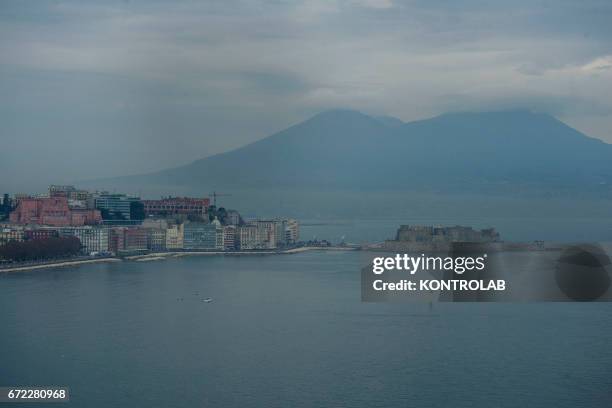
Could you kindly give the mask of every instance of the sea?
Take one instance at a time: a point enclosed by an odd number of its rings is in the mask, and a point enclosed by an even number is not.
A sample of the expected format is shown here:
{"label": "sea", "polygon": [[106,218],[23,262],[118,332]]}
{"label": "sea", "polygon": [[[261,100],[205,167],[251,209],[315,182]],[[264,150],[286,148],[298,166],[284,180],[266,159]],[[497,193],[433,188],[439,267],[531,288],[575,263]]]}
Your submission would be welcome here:
{"label": "sea", "polygon": [[[72,407],[456,407],[607,407],[612,406],[612,303],[383,303],[362,302],[360,272],[367,261],[361,251],[311,251],[288,255],[244,256],[196,256],[145,262],[129,261],[0,274],[0,386],[68,386]],[[498,200],[494,197],[459,197],[451,202],[432,196],[405,194],[385,200],[370,192],[341,197],[327,194],[259,195],[250,200],[237,194],[223,204],[229,208],[243,208],[244,217],[284,215],[300,219],[302,240],[319,239],[348,243],[379,242],[393,237],[399,224],[471,225],[478,228],[495,227],[505,240],[524,241],[539,240],[565,242],[612,241],[612,206],[609,201],[584,201],[579,197],[563,199]],[[17,407],[41,407],[42,403],[19,403]]]}
{"label": "sea", "polygon": [[[360,301],[360,273],[365,254],[356,251],[315,251],[289,255],[245,256],[197,256],[146,262],[133,261],[105,263],[0,275],[0,386],[64,386],[70,389],[70,407],[505,407],[610,407],[612,384],[612,303],[369,303]],[[46,406],[39,402],[14,406]]]}

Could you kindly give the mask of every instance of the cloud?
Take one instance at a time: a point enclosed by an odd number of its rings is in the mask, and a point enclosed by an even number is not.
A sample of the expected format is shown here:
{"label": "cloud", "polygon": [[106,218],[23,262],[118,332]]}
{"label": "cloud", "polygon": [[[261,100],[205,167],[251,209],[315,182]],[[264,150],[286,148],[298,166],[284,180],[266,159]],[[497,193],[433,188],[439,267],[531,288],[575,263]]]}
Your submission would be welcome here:
{"label": "cloud", "polygon": [[581,70],[588,73],[598,73],[602,71],[608,71],[612,69],[612,55],[606,55],[608,56],[603,56],[595,59],[584,65],[580,67]]}
{"label": "cloud", "polygon": [[356,0],[351,2],[353,4],[363,7],[367,8],[380,9],[388,9],[393,7],[393,1],[391,0]]}
{"label": "cloud", "polygon": [[[66,162],[66,173],[81,155],[94,176],[131,173],[178,164],[256,140],[325,108],[344,107],[397,116],[405,120],[417,119],[451,110],[485,109],[491,106],[534,109],[558,115],[572,123],[597,123],[587,130],[612,142],[612,69],[612,3],[605,1],[539,3],[523,0],[502,3],[471,0],[456,2],[361,0],[160,2],[156,1],[105,2],[83,1],[14,2],[4,1],[0,15],[0,121],[4,135],[25,140],[43,157],[50,148]],[[87,146],[110,150],[104,145],[125,145],[113,157],[113,167],[98,161],[99,155]],[[53,146],[54,139],[78,147],[78,154]],[[11,142],[16,154],[27,150],[25,143]],[[147,155],[133,155],[146,145]]]}

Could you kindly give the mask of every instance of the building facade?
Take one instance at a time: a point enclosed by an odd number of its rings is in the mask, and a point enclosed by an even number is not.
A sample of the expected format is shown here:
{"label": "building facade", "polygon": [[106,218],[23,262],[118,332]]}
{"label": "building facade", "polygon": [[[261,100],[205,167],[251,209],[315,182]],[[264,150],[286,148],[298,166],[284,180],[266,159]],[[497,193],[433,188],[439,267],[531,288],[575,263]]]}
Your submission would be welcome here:
{"label": "building facade", "polygon": [[71,200],[86,202],[91,198],[91,194],[89,191],[76,189],[74,186],[68,185],[50,185],[49,188],[49,197],[65,197]]}
{"label": "building facade", "polygon": [[11,241],[16,241],[20,242],[24,240],[25,236],[25,232],[23,227],[17,226],[0,226],[0,245],[3,245]]}
{"label": "building facade", "polygon": [[168,226],[166,230],[166,250],[179,250],[184,248],[183,240],[184,238],[184,231],[183,224],[176,224]]}
{"label": "building facade", "polygon": [[225,222],[228,225],[232,225],[237,226],[241,224],[241,217],[238,211],[229,209],[231,210],[227,210],[227,212]]}
{"label": "building facade", "polygon": [[128,221],[131,220],[131,203],[141,201],[138,197],[127,196],[126,194],[120,194],[101,192],[102,193],[97,193],[92,196],[93,206],[94,207],[102,212],[103,218],[108,219],[112,218],[116,220],[124,220]]}
{"label": "building facade", "polygon": [[70,208],[67,197],[28,197],[19,199],[17,206],[11,213],[9,218],[11,223],[18,224],[31,224],[55,226],[71,226],[94,225],[102,222],[100,211],[94,209]]}
{"label": "building facade", "polygon": [[81,227],[67,227],[59,228],[58,231],[59,236],[73,236],[79,239],[81,243],[82,251],[85,254],[102,253],[109,252],[110,239],[109,234],[109,229],[104,227],[96,226],[83,226]]}
{"label": "building facade", "polygon": [[194,215],[204,217],[211,202],[208,198],[173,197],[168,197],[158,200],[143,200],[145,215],[150,216]]}
{"label": "building facade", "polygon": [[258,231],[256,226],[252,225],[245,225],[237,227],[235,239],[236,239],[236,245],[237,249],[242,250],[253,250],[258,248]]}
{"label": "building facade", "polygon": [[291,245],[299,242],[299,224],[297,220],[293,219],[288,219],[284,221],[285,229],[285,233],[286,243]]}
{"label": "building facade", "polygon": [[471,227],[459,226],[444,227],[436,226],[403,225],[397,230],[396,237],[396,241],[423,243],[441,243],[464,242],[494,242],[499,241],[500,237],[498,233],[492,228],[480,230],[476,230]]}
{"label": "building facade", "polygon": [[35,239],[46,239],[60,236],[57,229],[49,228],[37,228],[35,229],[26,229],[24,232],[24,239],[28,240]]}
{"label": "building facade", "polygon": [[237,246],[236,238],[237,228],[235,225],[227,225],[223,227],[223,249],[229,251],[236,250]]}
{"label": "building facade", "polygon": [[154,228],[147,228],[147,247],[152,251],[166,251],[166,229]]}
{"label": "building facade", "polygon": [[223,229],[219,222],[215,220],[211,223],[189,222],[184,224],[184,231],[183,248],[189,250],[223,250]]}
{"label": "building facade", "polygon": [[147,232],[147,228],[137,227],[112,227],[110,230],[110,240],[109,247],[110,251],[116,253],[116,254],[142,252],[148,250]]}

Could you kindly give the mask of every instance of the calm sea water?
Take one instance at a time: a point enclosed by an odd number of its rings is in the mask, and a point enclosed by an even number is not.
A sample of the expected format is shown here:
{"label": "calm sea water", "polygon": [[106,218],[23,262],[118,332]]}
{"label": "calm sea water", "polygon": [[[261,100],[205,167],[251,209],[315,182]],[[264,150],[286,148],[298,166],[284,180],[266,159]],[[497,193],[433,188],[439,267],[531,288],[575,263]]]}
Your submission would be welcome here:
{"label": "calm sea water", "polygon": [[[73,407],[296,407],[331,406],[389,407],[609,407],[612,388],[612,304],[436,304],[432,310],[425,304],[370,304],[361,302],[359,272],[364,254],[345,252],[312,252],[293,255],[252,257],[197,257],[151,262],[126,262],[0,275],[0,385],[68,385],[71,391]],[[215,300],[211,303],[201,301],[208,296]]]}

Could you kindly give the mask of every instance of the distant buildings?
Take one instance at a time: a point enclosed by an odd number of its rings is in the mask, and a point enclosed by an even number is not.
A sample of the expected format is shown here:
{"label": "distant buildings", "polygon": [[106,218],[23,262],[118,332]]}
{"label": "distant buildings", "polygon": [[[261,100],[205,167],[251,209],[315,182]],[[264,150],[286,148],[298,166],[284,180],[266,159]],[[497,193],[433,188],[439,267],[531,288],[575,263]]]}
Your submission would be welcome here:
{"label": "distant buildings", "polygon": [[475,230],[471,227],[459,226],[446,227],[426,226],[418,226],[402,225],[398,230],[396,236],[396,241],[415,242],[494,242],[499,240],[500,236],[493,228],[480,230]]}
{"label": "distant buildings", "polygon": [[55,226],[74,226],[99,224],[102,220],[100,211],[94,209],[80,208],[70,208],[67,197],[51,197],[23,198],[19,199],[16,208],[11,213],[9,218],[11,223],[18,224],[33,224]]}
{"label": "distant buildings", "polygon": [[46,228],[28,229],[24,230],[24,240],[42,239],[46,239],[59,236],[57,229],[48,228],[44,227]]}
{"label": "distant buildings", "polygon": [[284,220],[285,237],[288,244],[296,244],[299,240],[299,224],[297,220],[293,219]]}
{"label": "distant buildings", "polygon": [[275,221],[269,220],[257,220],[249,222],[249,224],[254,225],[257,229],[257,249],[273,249],[277,247],[278,230],[277,225]]}
{"label": "distant buildings", "polygon": [[3,194],[2,200],[0,203],[0,220],[3,220],[7,218],[12,210],[13,210],[14,203],[11,199],[8,194]]}
{"label": "distant buildings", "polygon": [[101,211],[103,220],[114,221],[128,221],[132,219],[131,213],[132,203],[136,202],[140,202],[140,198],[129,196],[125,194],[122,194],[103,192],[94,193],[91,199],[93,202],[93,207]]}
{"label": "distant buildings", "polygon": [[109,252],[110,234],[110,229],[102,227],[82,226],[84,227],[66,227],[58,229],[59,236],[73,236],[79,239],[81,243],[82,252],[85,254],[100,253]]}
{"label": "distant buildings", "polygon": [[2,226],[0,229],[0,245],[3,245],[11,241],[16,241],[20,242],[24,240],[25,234],[24,227],[20,226]]}
{"label": "distant buildings", "polygon": [[91,197],[92,195],[89,191],[76,189],[74,186],[66,185],[50,185],[49,188],[49,197],[64,197],[70,200],[87,202]]}
{"label": "distant buildings", "polygon": [[244,222],[237,210],[211,207],[209,198],[169,197],[158,200],[144,200],[124,194],[83,191],[68,185],[50,185],[48,194],[34,197],[24,194],[15,195],[14,200],[5,194],[0,203],[0,207],[8,214],[10,223],[0,225],[0,246],[12,241],[44,240],[54,237],[76,237],[80,241],[82,254],[112,253],[119,255],[135,254],[147,251],[163,251],[200,250],[205,251],[272,250],[296,244],[299,239],[299,225],[295,219],[261,219]]}
{"label": "distant buildings", "polygon": [[236,238],[237,228],[235,225],[227,225],[223,227],[223,249],[227,251],[231,251],[237,249],[237,242]]}
{"label": "distant buildings", "polygon": [[128,253],[143,252],[148,250],[147,244],[148,242],[148,238],[147,229],[140,227],[128,227],[122,226],[120,227],[114,227],[110,228],[109,245],[109,251],[117,254]]}
{"label": "distant buildings", "polygon": [[168,197],[160,200],[143,200],[145,214],[147,217],[154,216],[161,216],[186,215],[184,216],[192,215],[204,217],[206,214],[211,201],[207,198],[172,197]]}
{"label": "distant buildings", "polygon": [[227,225],[231,225],[236,226],[240,225],[242,220],[238,211],[229,209],[231,210],[227,210],[225,221]]}
{"label": "distant buildings", "polygon": [[179,250],[184,248],[184,224],[175,224],[167,227],[166,232],[166,250]]}
{"label": "distant buildings", "polygon": [[145,219],[142,224],[142,228],[145,228],[147,232],[147,248],[153,251],[166,251],[166,238],[168,227],[168,222],[164,219]]}
{"label": "distant buildings", "polygon": [[[271,220],[255,220],[247,222],[247,226],[255,227],[256,234],[255,239],[255,247],[258,249],[274,249],[294,244],[299,241],[299,225],[297,221],[293,219],[273,219]],[[251,232],[249,231],[245,237],[249,241]]]}
{"label": "distant buildings", "polygon": [[474,243],[488,243],[500,241],[500,235],[492,228],[480,230],[475,230],[471,227],[459,226],[446,227],[434,226],[402,225],[397,231],[395,240],[388,240],[384,242],[383,248],[392,251],[448,251],[451,247],[453,243],[465,242]]}
{"label": "distant buildings", "polygon": [[259,248],[258,231],[257,226],[253,225],[245,225],[237,227],[236,236],[235,234],[236,245],[237,249],[242,250],[251,250]]}
{"label": "distant buildings", "polygon": [[166,250],[166,229],[159,229],[151,228],[147,230],[147,249],[157,252]]}
{"label": "distant buildings", "polygon": [[217,219],[211,223],[191,222],[185,223],[184,228],[183,248],[187,250],[223,250],[223,228]]}

